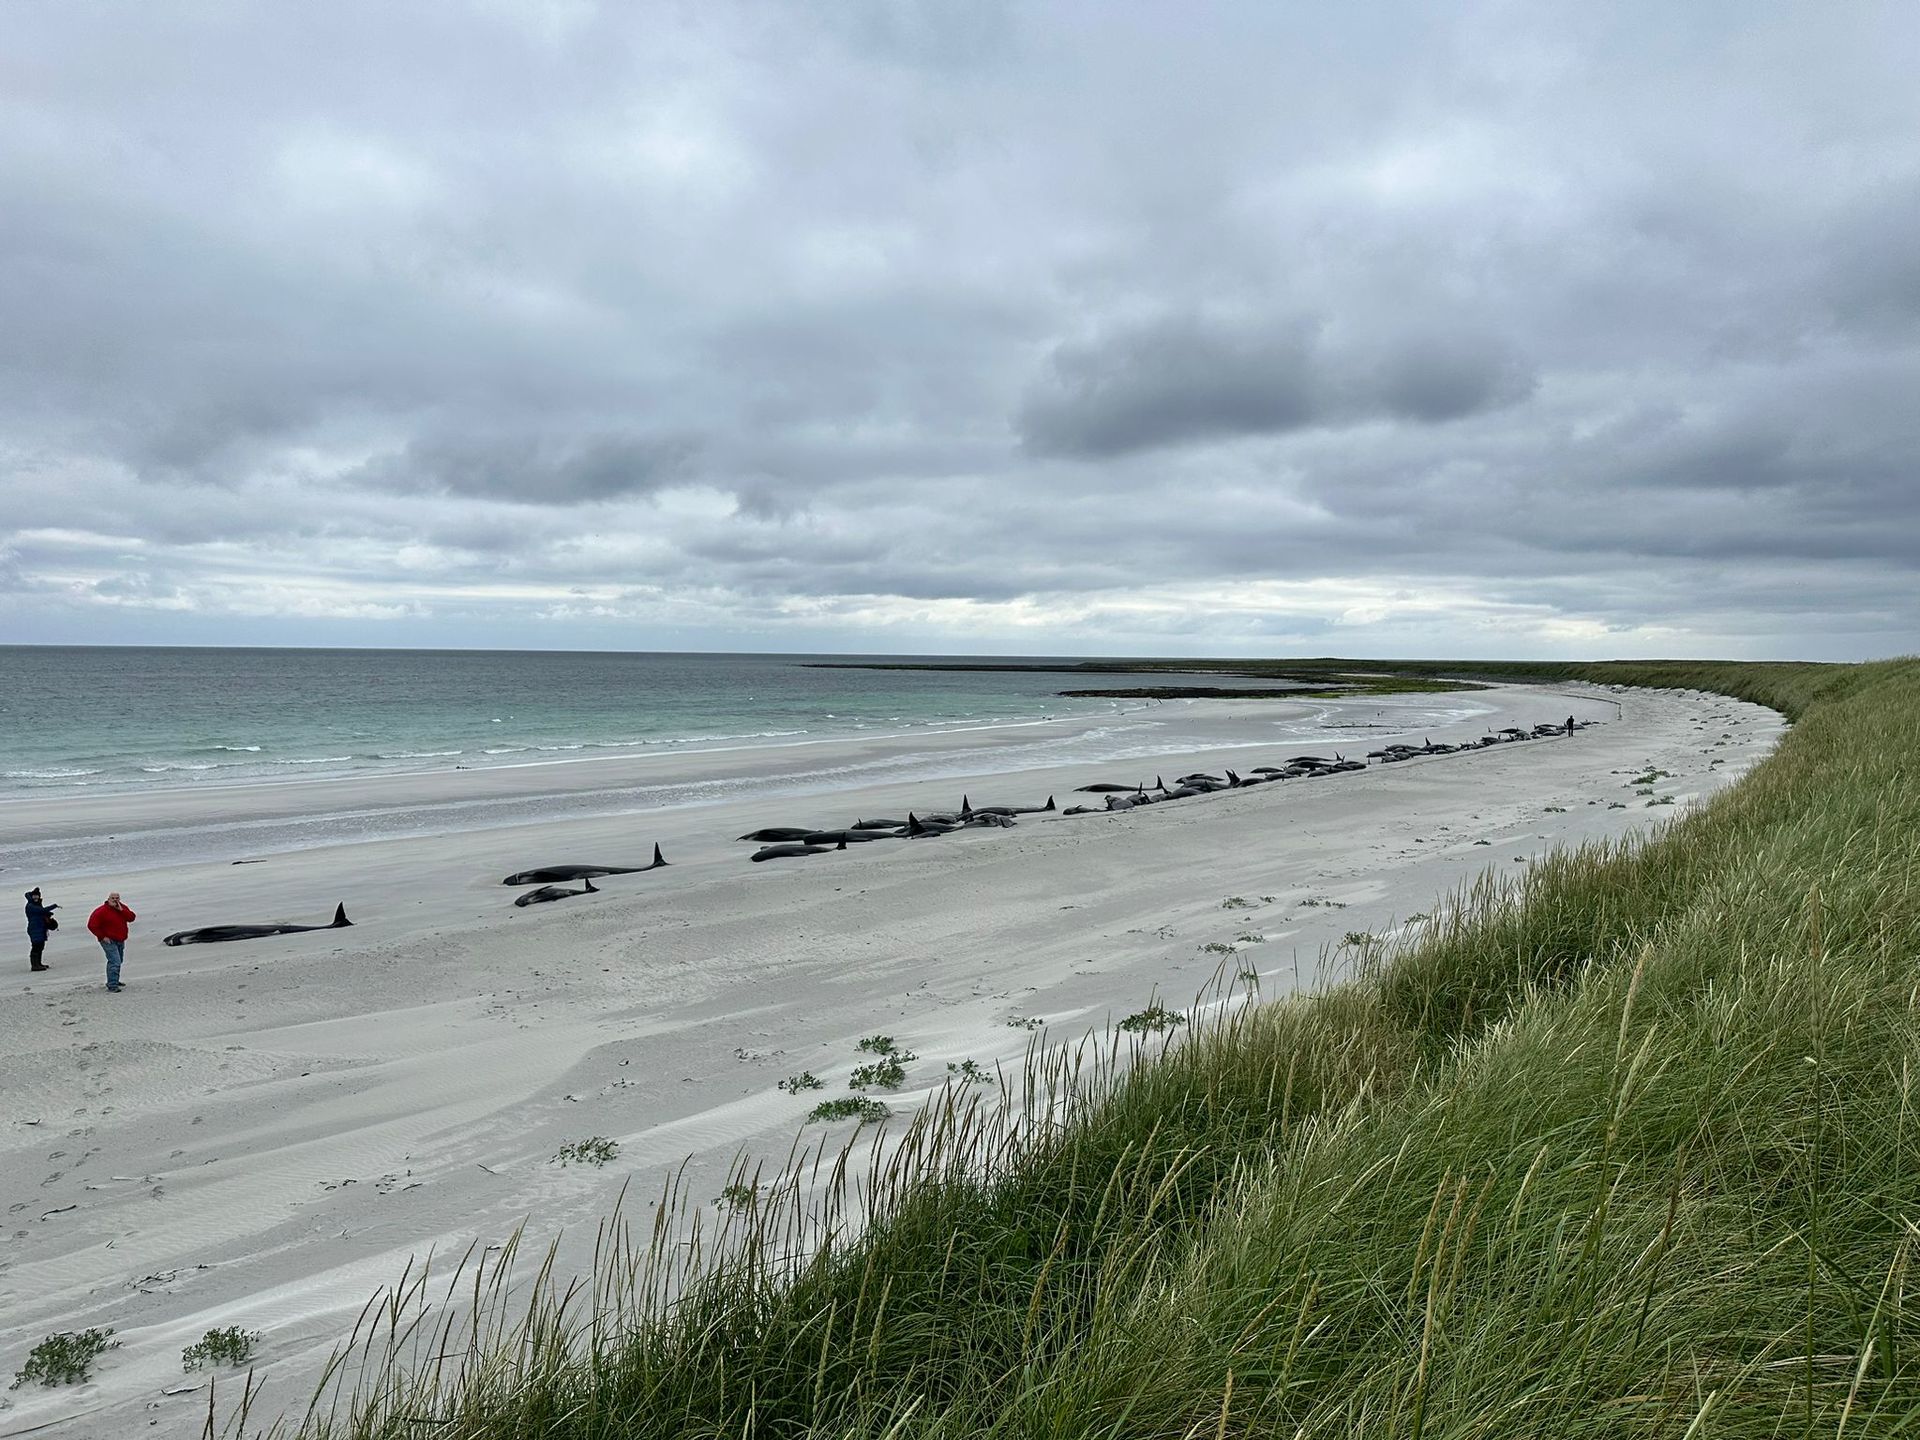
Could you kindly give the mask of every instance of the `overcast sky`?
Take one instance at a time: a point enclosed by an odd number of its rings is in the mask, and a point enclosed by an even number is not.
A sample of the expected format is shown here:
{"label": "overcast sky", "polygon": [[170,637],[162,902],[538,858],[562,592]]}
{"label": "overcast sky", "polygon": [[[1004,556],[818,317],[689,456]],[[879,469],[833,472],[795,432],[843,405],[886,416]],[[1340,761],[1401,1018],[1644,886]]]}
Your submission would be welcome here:
{"label": "overcast sky", "polygon": [[248,643],[1008,653],[1879,656],[1920,646],[1920,5],[1889,4],[1185,3],[834,3],[151,3],[9,0],[0,41],[0,642]]}

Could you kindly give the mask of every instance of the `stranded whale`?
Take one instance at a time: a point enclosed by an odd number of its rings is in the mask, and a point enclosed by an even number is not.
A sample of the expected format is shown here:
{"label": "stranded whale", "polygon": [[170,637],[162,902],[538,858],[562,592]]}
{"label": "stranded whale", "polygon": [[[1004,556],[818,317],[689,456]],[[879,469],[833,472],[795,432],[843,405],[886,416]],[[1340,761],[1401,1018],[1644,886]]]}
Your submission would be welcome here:
{"label": "stranded whale", "polygon": [[579,865],[563,865],[543,867],[516,873],[505,878],[501,883],[511,886],[534,884],[545,882],[576,880],[620,874],[643,873],[668,866],[661,853],[660,846],[656,843],[651,864],[638,867]]}
{"label": "stranded whale", "polygon": [[583,889],[577,890],[570,890],[558,885],[547,885],[530,891],[516,898],[513,905],[520,907],[600,892],[592,885],[591,878],[583,878]]}
{"label": "stranded whale", "polygon": [[287,923],[220,925],[173,933],[164,937],[162,943],[168,946],[234,941],[347,927],[352,925],[340,903],[336,908],[335,916],[330,923],[319,925],[302,925]]}

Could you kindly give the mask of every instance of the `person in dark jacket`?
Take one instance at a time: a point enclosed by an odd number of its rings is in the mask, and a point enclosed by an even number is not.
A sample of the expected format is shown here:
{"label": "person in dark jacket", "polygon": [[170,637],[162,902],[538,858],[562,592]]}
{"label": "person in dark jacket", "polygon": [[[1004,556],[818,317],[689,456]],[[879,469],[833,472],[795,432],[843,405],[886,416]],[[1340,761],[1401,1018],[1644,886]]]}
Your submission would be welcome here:
{"label": "person in dark jacket", "polygon": [[50,919],[52,912],[60,907],[56,904],[43,904],[40,889],[36,887],[25,893],[26,928],[30,943],[30,967],[32,971],[44,971],[49,968],[43,961],[43,953],[50,929],[57,927],[57,922]]}
{"label": "person in dark jacket", "polygon": [[136,919],[135,913],[123,902],[118,892],[109,893],[105,902],[94,910],[88,919],[88,929],[101,944],[106,963],[107,991],[118,994],[122,989],[120,976],[129,924]]}

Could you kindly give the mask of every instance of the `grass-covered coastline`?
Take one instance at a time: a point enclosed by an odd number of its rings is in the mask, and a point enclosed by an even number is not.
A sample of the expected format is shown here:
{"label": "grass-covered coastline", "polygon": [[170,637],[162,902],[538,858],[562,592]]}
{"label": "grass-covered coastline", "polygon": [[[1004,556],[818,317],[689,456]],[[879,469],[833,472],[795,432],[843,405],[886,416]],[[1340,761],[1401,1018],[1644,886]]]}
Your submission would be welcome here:
{"label": "grass-covered coastline", "polygon": [[1920,1219],[1920,1137],[1911,1111],[1920,1043],[1920,661],[1863,666],[1652,664],[1445,667],[1431,672],[1709,688],[1779,708],[1797,723],[1777,752],[1739,785],[1649,842],[1558,853],[1505,889],[1490,882],[1430,923],[1425,940],[1326,993],[1234,1011],[1133,1068],[1089,1067],[1071,1121],[1014,1137],[959,1101],[929,1112],[874,1184],[872,1225],[793,1262],[797,1217],[779,1196],[727,1213],[728,1253],[666,1308],[653,1301],[671,1236],[635,1258],[615,1243],[588,1291],[519,1325],[505,1309],[424,1348],[444,1357],[435,1368],[396,1368],[307,1428],[312,1436],[607,1437],[616,1436],[1887,1435],[1920,1433],[1920,1327],[1907,1292]]}

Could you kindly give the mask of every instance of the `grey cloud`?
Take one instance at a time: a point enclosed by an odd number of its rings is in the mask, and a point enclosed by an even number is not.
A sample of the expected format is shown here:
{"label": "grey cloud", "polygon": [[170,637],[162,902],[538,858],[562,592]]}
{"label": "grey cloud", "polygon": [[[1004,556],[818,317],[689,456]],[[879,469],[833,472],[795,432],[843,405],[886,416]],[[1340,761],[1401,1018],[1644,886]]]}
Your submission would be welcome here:
{"label": "grey cloud", "polygon": [[1027,448],[1037,454],[1099,458],[1179,443],[1289,430],[1311,422],[1319,406],[1311,325],[1297,321],[1264,328],[1211,324],[1194,317],[1171,317],[1134,327],[1100,341],[1062,344],[1051,355],[1050,375],[1036,386],[1019,413],[1018,429]]}
{"label": "grey cloud", "polygon": [[1534,389],[1534,375],[1511,350],[1481,334],[1433,331],[1376,337],[1359,345],[1330,341],[1319,323],[1301,319],[1219,321],[1179,315],[1129,327],[1097,341],[1061,344],[1050,358],[1050,374],[1032,389],[1016,423],[1027,449],[1039,455],[1102,459],[1135,451],[1287,432],[1316,425],[1349,425],[1385,416],[1435,425],[1522,400]]}
{"label": "grey cloud", "polygon": [[1485,337],[1434,335],[1410,338],[1381,359],[1377,380],[1379,401],[1387,414],[1429,423],[1440,423],[1525,399],[1534,390],[1535,376],[1519,358]]}
{"label": "grey cloud", "polygon": [[700,447],[693,437],[626,433],[570,437],[513,435],[494,439],[433,440],[413,443],[402,455],[378,461],[359,479],[374,486],[528,504],[572,505],[650,494],[685,479]]}

